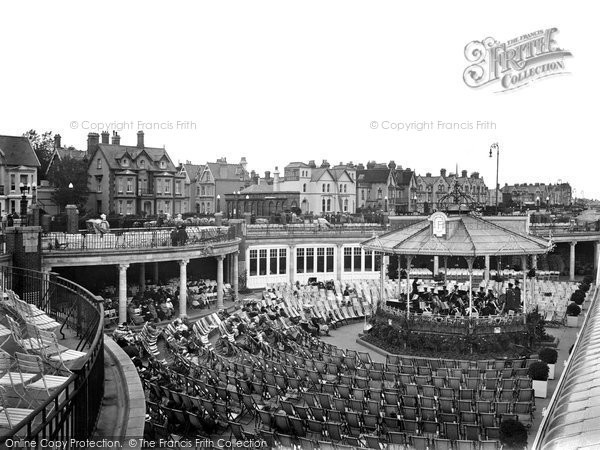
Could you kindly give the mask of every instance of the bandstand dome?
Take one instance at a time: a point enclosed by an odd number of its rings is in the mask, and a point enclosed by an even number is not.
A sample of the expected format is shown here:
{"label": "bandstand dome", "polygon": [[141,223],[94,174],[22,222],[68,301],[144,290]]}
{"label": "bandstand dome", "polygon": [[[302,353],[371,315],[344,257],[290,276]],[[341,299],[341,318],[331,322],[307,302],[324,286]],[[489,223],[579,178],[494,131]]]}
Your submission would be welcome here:
{"label": "bandstand dome", "polygon": [[462,256],[467,257],[513,255],[533,255],[547,253],[552,247],[552,243],[544,239],[511,230],[495,223],[472,214],[467,215],[449,216],[441,212],[435,212],[426,219],[399,229],[388,232],[363,242],[362,246],[367,249],[392,254],[405,255]]}

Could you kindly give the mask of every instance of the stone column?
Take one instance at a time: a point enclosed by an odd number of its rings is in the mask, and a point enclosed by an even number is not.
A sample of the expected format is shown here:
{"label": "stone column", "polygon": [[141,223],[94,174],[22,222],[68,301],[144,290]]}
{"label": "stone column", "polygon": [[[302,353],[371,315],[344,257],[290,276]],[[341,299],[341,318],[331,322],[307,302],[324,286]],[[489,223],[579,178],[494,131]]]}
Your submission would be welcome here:
{"label": "stone column", "polygon": [[571,241],[570,244],[570,254],[569,275],[569,280],[574,282],[575,278],[575,247],[577,243],[577,241]]}
{"label": "stone column", "polygon": [[533,269],[537,269],[537,255],[532,255],[532,267]]}
{"label": "stone column", "polygon": [[433,275],[436,276],[438,275],[439,271],[439,256],[435,255],[433,258]]}
{"label": "stone column", "polygon": [[179,308],[180,318],[183,318],[187,316],[187,265],[190,261],[187,259],[183,259],[179,261],[180,271],[179,299]]}
{"label": "stone column", "polygon": [[119,323],[127,322],[127,270],[130,264],[118,264],[119,274]]}
{"label": "stone column", "polygon": [[289,245],[288,248],[288,254],[289,262],[288,264],[289,272],[288,276],[291,284],[293,285],[295,283],[296,267],[295,245]]}
{"label": "stone column", "polygon": [[337,258],[336,275],[337,279],[341,282],[342,281],[343,265],[344,260],[343,249],[343,244],[337,244]]}
{"label": "stone column", "polygon": [[153,268],[154,272],[153,277],[153,281],[155,285],[158,284],[159,278],[159,269],[158,262],[154,262],[154,266]]}
{"label": "stone column", "polygon": [[472,282],[473,267],[474,259],[473,257],[468,257],[464,259],[466,259],[469,273],[469,317],[473,316],[472,315],[473,307],[473,298],[472,293],[473,289]]}
{"label": "stone column", "polygon": [[238,300],[239,290],[239,269],[238,265],[239,263],[239,259],[238,254],[239,256],[239,251],[237,251],[232,254],[233,258],[232,265],[233,263],[233,284],[232,282],[233,288],[233,292],[234,300]]}
{"label": "stone column", "polygon": [[407,255],[406,258],[407,262],[406,264],[407,280],[406,278],[407,284],[407,302],[406,306],[407,316],[410,312],[411,292],[410,293],[411,288],[410,279],[410,273],[412,258],[414,258],[410,255]]}
{"label": "stone column", "polygon": [[146,274],[145,267],[145,263],[141,263],[139,267],[139,281],[141,293],[145,291]]}
{"label": "stone column", "polygon": [[487,285],[488,281],[489,283],[490,275],[490,257],[489,255],[485,255],[485,262],[484,279]]}
{"label": "stone column", "polygon": [[217,309],[220,310],[224,308],[223,297],[223,264],[224,256],[221,255],[216,257],[217,261]]}
{"label": "stone column", "polygon": [[401,298],[402,288],[401,290],[402,285],[401,272],[401,256],[400,253],[397,257],[398,277],[398,300],[399,302]]}

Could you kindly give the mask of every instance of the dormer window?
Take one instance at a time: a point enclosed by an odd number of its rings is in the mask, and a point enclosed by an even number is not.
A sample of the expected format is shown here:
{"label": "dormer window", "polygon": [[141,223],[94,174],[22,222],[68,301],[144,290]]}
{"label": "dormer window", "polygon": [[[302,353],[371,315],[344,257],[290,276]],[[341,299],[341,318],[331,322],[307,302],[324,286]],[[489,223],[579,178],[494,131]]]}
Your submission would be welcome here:
{"label": "dormer window", "polygon": [[127,167],[129,164],[129,160],[126,158],[124,158],[121,160],[122,166]]}
{"label": "dormer window", "polygon": [[160,167],[161,169],[165,169],[166,167],[166,161],[162,160],[160,162]]}
{"label": "dormer window", "polygon": [[140,159],[138,162],[138,166],[142,168],[146,167],[145,166],[145,161],[144,159]]}

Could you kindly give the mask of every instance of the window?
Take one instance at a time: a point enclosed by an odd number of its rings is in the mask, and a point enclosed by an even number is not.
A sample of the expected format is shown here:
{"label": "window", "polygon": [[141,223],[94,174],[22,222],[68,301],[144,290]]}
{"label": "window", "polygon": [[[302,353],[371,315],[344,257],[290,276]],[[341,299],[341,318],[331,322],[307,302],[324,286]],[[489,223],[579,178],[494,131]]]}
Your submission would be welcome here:
{"label": "window", "polygon": [[102,161],[99,157],[97,160],[97,169],[102,169]]}
{"label": "window", "polygon": [[101,193],[102,192],[102,188],[101,181],[97,179],[96,182],[97,183],[96,190],[97,193]]}
{"label": "window", "polygon": [[322,212],[325,212],[326,210],[326,200],[324,197],[322,200]]}
{"label": "window", "polygon": [[118,180],[118,193],[121,194],[123,193],[123,180],[124,179],[120,178]]}
{"label": "window", "polygon": [[296,272],[299,273],[304,273],[305,271],[304,256],[305,252],[303,248],[298,248],[296,251],[297,257]]}
{"label": "window", "polygon": [[259,275],[266,275],[267,273],[267,250],[265,249],[260,249],[259,252]]}
{"label": "window", "polygon": [[314,248],[307,248],[306,251],[306,272],[309,273],[313,273],[314,271]]}
{"label": "window", "polygon": [[344,189],[343,188],[345,194],[346,192],[347,194],[347,184],[345,184],[343,185]]}
{"label": "window", "polygon": [[257,262],[258,254],[257,250],[250,250],[250,276],[256,276],[257,274]]}
{"label": "window", "polygon": [[127,178],[127,185],[126,183],[127,189],[127,193],[133,193],[133,178]]}
{"label": "window", "polygon": [[128,215],[132,215],[133,213],[133,201],[129,200],[128,200],[126,204],[126,214]]}
{"label": "window", "polygon": [[330,192],[330,185],[328,182],[327,187],[327,192]]}
{"label": "window", "polygon": [[317,248],[317,272],[325,272],[325,249],[323,248]]}
{"label": "window", "polygon": [[375,269],[373,270],[378,271],[380,271],[381,270],[382,254],[378,252],[375,252],[374,255]]}
{"label": "window", "polygon": [[365,271],[372,271],[373,269],[373,252],[369,251],[368,251],[366,252],[365,253]]}
{"label": "window", "polygon": [[169,180],[165,180],[165,191],[164,189],[165,194],[169,194],[171,190],[171,181]]}
{"label": "window", "polygon": [[304,184],[303,185],[303,190],[301,191],[306,192],[307,187],[306,183]]}
{"label": "window", "polygon": [[211,204],[212,203],[208,202],[207,201],[206,208],[207,213],[211,213]]}
{"label": "window", "polygon": [[326,192],[326,186],[324,183],[322,186],[322,192]]}
{"label": "window", "polygon": [[354,247],[353,250],[354,259],[353,264],[353,271],[357,272],[362,270],[361,265],[361,248],[359,247]]}
{"label": "window", "polygon": [[380,188],[378,188],[377,194],[377,198],[380,199],[382,199],[382,189]]}
{"label": "window", "polygon": [[144,159],[140,159],[138,162],[138,165],[140,168],[144,168],[145,166],[145,161]]}
{"label": "window", "polygon": [[339,192],[342,193],[343,191],[343,185],[341,182],[339,185]]}
{"label": "window", "polygon": [[124,201],[120,200],[118,202],[118,213],[121,214],[123,213],[123,202]]}
{"label": "window", "polygon": [[156,182],[156,192],[157,194],[161,194],[162,192],[162,179],[157,179]]}
{"label": "window", "polygon": [[201,196],[205,196],[206,194],[206,188],[203,184],[200,189],[200,194]]}
{"label": "window", "polygon": [[361,190],[361,200],[363,200],[364,202],[365,198],[365,190],[363,190],[365,189]]}
{"label": "window", "polygon": [[348,199],[344,199],[343,205],[344,212],[348,212]]}
{"label": "window", "polygon": [[166,168],[166,161],[162,160],[160,162],[160,168],[162,168],[162,169]]}
{"label": "window", "polygon": [[10,177],[10,189],[11,191],[15,191],[16,189],[16,176],[15,174],[11,174]]}
{"label": "window", "polygon": [[344,249],[344,262],[343,260],[344,266],[344,271],[349,273],[352,269],[352,249],[351,247],[347,247],[345,248]]}
{"label": "window", "polygon": [[277,274],[278,270],[277,271],[278,255],[278,250],[276,249],[270,249],[269,254],[270,255],[269,262],[269,275],[273,275]]}
{"label": "window", "polygon": [[19,176],[20,182],[20,186],[21,184],[25,187],[28,186],[28,175],[26,175],[20,174],[20,178]]}
{"label": "window", "polygon": [[196,189],[196,195],[199,196],[200,196],[200,186],[197,186]]}
{"label": "window", "polygon": [[175,186],[175,193],[176,195],[180,195],[181,193],[181,183],[180,181],[176,181]]}
{"label": "window", "polygon": [[279,249],[279,274],[286,274],[287,264],[287,250],[285,249]]}
{"label": "window", "polygon": [[125,168],[126,167],[129,165],[129,160],[127,158],[123,158],[122,160],[122,164]]}
{"label": "window", "polygon": [[326,261],[326,272],[333,272],[334,270],[334,248],[327,248],[326,251],[326,256],[327,254]]}
{"label": "window", "polygon": [[329,212],[331,211],[331,199],[327,199],[327,207],[326,211]]}
{"label": "window", "polygon": [[171,202],[167,200],[166,202],[165,200],[165,212],[167,213],[171,213]]}

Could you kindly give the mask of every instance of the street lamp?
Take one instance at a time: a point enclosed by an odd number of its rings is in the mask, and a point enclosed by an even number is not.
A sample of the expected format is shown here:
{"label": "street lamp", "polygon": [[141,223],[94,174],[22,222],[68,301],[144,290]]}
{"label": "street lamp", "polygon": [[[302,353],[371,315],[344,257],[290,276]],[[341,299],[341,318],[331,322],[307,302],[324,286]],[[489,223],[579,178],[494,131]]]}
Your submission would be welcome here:
{"label": "street lamp", "polygon": [[221,212],[220,203],[220,194],[218,194],[216,198],[217,202],[217,204],[216,211],[220,213]]}
{"label": "street lamp", "polygon": [[384,206],[385,208],[384,210],[387,214],[388,210],[388,196],[385,196],[384,199]]}
{"label": "street lamp", "polygon": [[540,198],[541,197],[537,196],[536,201],[536,209],[539,213],[540,203]]}
{"label": "street lamp", "polygon": [[30,189],[30,185],[25,185],[24,183],[20,183],[19,187],[20,189],[21,194],[20,207],[20,214],[22,222],[23,224],[27,216],[27,208],[28,204],[27,193],[28,195]]}
{"label": "street lamp", "polygon": [[498,178],[499,174],[499,144],[497,143],[493,143],[490,147],[489,153],[489,157],[492,158],[493,156],[493,152],[495,149],[496,153],[497,160],[496,181],[495,204],[495,211],[497,216],[498,212],[498,206],[499,184]]}
{"label": "street lamp", "polygon": [[244,212],[246,213],[248,212],[249,200],[249,195],[246,195],[245,198],[246,201],[244,205]]}
{"label": "street lamp", "polygon": [[415,212],[416,213],[418,212],[417,197],[416,193],[415,192],[413,199],[414,206]]}
{"label": "street lamp", "polygon": [[550,198],[548,195],[546,198],[546,210],[549,211],[549,204]]}

